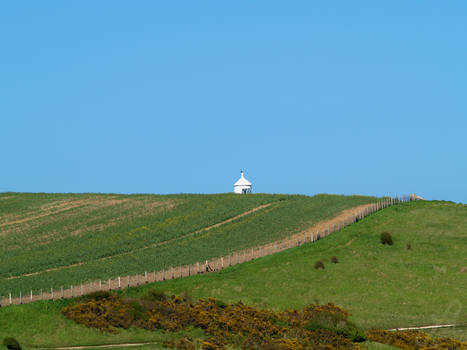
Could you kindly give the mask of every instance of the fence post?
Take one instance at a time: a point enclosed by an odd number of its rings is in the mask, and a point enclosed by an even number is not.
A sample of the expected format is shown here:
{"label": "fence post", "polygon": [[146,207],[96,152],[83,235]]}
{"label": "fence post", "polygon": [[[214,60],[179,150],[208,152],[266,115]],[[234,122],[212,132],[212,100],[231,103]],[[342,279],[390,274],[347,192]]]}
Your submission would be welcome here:
{"label": "fence post", "polygon": [[83,284],[81,284],[80,287],[80,293],[82,297],[83,295]]}
{"label": "fence post", "polygon": [[63,286],[61,286],[61,296],[62,300],[64,297],[64,293]]}
{"label": "fence post", "polygon": [[10,291],[9,296],[9,303],[11,306],[12,302],[12,296]]}
{"label": "fence post", "polygon": [[131,287],[130,286],[130,275],[128,275],[128,281],[127,288]]}
{"label": "fence post", "polygon": [[148,278],[147,271],[145,271],[145,283],[148,283]]}
{"label": "fence post", "polygon": [[51,299],[54,300],[54,297],[53,288],[51,288]]}
{"label": "fence post", "polygon": [[22,293],[20,290],[20,304],[22,304]]}
{"label": "fence post", "polygon": [[71,298],[75,297],[73,295],[73,286],[72,284],[70,290],[71,288]]}
{"label": "fence post", "polygon": [[118,276],[118,287],[120,290],[121,286],[121,278],[122,277]]}
{"label": "fence post", "polygon": [[99,280],[99,289],[101,292],[102,288],[102,282],[103,281]]}
{"label": "fence post", "polygon": [[30,300],[32,303],[33,297],[33,293],[31,288],[30,295]]}
{"label": "fence post", "polygon": [[111,291],[111,280],[109,277],[108,282],[108,291]]}

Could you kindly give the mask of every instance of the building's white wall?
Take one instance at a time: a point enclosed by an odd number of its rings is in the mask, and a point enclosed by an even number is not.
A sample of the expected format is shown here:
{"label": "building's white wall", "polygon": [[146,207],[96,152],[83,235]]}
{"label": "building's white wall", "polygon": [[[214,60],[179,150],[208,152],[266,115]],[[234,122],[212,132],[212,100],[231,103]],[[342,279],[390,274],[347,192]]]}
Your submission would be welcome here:
{"label": "building's white wall", "polygon": [[242,194],[243,193],[243,189],[245,189],[249,191],[251,191],[251,186],[246,186],[247,185],[243,186],[234,186],[234,193],[238,194]]}

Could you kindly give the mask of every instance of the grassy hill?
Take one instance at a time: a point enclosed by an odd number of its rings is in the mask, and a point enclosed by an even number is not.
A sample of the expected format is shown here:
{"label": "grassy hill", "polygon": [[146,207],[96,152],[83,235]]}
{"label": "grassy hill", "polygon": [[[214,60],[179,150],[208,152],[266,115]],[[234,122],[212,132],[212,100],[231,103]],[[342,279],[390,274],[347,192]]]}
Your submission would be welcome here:
{"label": "grassy hill", "polygon": [[276,240],[297,232],[315,222],[332,217],[344,209],[376,201],[374,197],[320,195],[312,197],[295,195],[276,195],[258,194],[243,196],[231,194],[203,195],[164,195],[57,194],[1,193],[0,198],[0,252],[2,259],[0,266],[0,295],[26,293],[30,290],[48,289],[95,280],[159,270],[225,255],[231,252]]}
{"label": "grassy hill", "polygon": [[[141,296],[153,287],[171,294],[189,293],[195,299],[202,297],[215,297],[226,302],[242,301],[248,305],[274,310],[299,309],[316,302],[322,303],[333,302],[350,311],[352,320],[366,328],[388,328],[445,323],[467,324],[467,294],[465,290],[467,283],[467,244],[467,206],[444,202],[410,202],[383,210],[322,240],[211,274],[196,276],[133,288],[121,293],[128,296]],[[174,334],[132,329],[123,331],[118,334],[106,334],[76,324],[60,315],[61,307],[71,302],[66,301],[42,302],[0,309],[0,337],[11,335],[30,346],[63,346],[145,341],[158,343]],[[448,335],[467,340],[467,328],[459,328],[431,332],[437,335]],[[390,232],[394,240],[394,246],[383,246],[379,240],[379,234],[384,231]],[[313,269],[316,260],[322,260],[326,266],[324,270]],[[367,349],[392,349],[384,345],[369,344]],[[336,265],[329,261],[335,255],[339,261]],[[148,345],[144,348],[159,348],[159,345]]]}
{"label": "grassy hill", "polygon": [[[467,323],[467,268],[467,206],[443,202],[412,202],[385,209],[318,242],[296,248],[222,271],[217,274],[175,280],[160,284],[158,288],[171,294],[178,294],[187,291],[195,297],[213,296],[228,302],[239,300],[258,307],[276,309],[301,308],[313,302],[332,302],[343,307],[351,312],[355,321],[366,327],[388,328],[449,323]],[[390,232],[394,240],[394,246],[381,245],[379,237],[383,231]],[[314,263],[321,259],[325,265],[325,270],[315,270]],[[336,265],[330,261],[334,255],[339,261]],[[137,293],[145,288],[131,290]]]}

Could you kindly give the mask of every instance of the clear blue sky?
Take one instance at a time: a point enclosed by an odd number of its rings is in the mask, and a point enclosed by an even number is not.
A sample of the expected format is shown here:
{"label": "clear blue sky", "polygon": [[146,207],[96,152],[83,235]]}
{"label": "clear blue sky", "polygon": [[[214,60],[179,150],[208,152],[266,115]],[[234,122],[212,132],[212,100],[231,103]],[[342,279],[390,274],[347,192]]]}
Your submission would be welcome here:
{"label": "clear blue sky", "polygon": [[0,3],[0,191],[156,193],[207,193],[230,192],[242,168],[257,192],[314,194],[329,193],[384,195],[416,192],[427,198],[467,202],[467,1],[448,1],[122,1],[7,1]]}

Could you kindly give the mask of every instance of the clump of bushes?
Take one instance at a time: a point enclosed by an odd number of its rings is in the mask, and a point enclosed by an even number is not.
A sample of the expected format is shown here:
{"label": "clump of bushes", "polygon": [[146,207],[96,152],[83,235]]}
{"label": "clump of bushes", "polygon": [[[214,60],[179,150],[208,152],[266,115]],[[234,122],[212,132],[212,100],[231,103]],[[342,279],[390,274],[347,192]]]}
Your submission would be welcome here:
{"label": "clump of bushes", "polygon": [[95,300],[100,300],[108,298],[112,295],[111,294],[109,291],[95,291],[97,292],[90,293],[80,297],[79,299],[80,301]]}
{"label": "clump of bushes", "polygon": [[443,350],[449,350],[453,349],[460,350],[467,350],[467,343],[449,338],[435,338],[430,336],[429,334],[414,330],[404,331],[398,331],[376,330],[368,330],[367,333],[369,340],[393,346],[401,349],[410,350],[418,349],[421,350],[432,350],[436,349]]}
{"label": "clump of bushes", "polygon": [[7,337],[3,339],[3,345],[5,346],[10,350],[20,350],[22,349],[20,345],[16,339],[11,337]]}
{"label": "clump of bushes", "polygon": [[100,329],[104,331],[115,332],[120,328],[137,327],[147,329],[161,329],[169,331],[176,331],[192,327],[201,328],[206,333],[207,339],[193,341],[188,338],[165,342],[165,346],[188,350],[195,349],[198,343],[203,349],[220,350],[233,347],[245,350],[261,349],[320,350],[330,349],[341,350],[362,350],[358,342],[366,340],[365,333],[359,328],[348,320],[349,313],[333,304],[310,306],[301,311],[291,310],[284,312],[277,312],[252,308],[241,303],[229,304],[218,301],[214,298],[202,299],[195,303],[182,296],[161,297],[158,293],[151,292],[141,299],[124,299],[116,295],[98,300],[92,300],[64,307],[61,311],[66,317],[86,326]]}
{"label": "clump of bushes", "polygon": [[391,234],[388,232],[382,232],[380,236],[380,240],[383,245],[388,245],[392,246],[393,244],[393,240]]}
{"label": "clump of bushes", "polygon": [[145,300],[150,301],[166,301],[167,299],[167,295],[166,297],[165,293],[155,290],[150,290],[144,297]]}
{"label": "clump of bushes", "polygon": [[314,267],[316,269],[323,269],[325,268],[324,263],[324,262],[320,260],[320,261],[315,262]]}
{"label": "clump of bushes", "polygon": [[331,262],[335,264],[339,263],[338,262],[338,258],[335,256],[334,255],[331,259]]}

